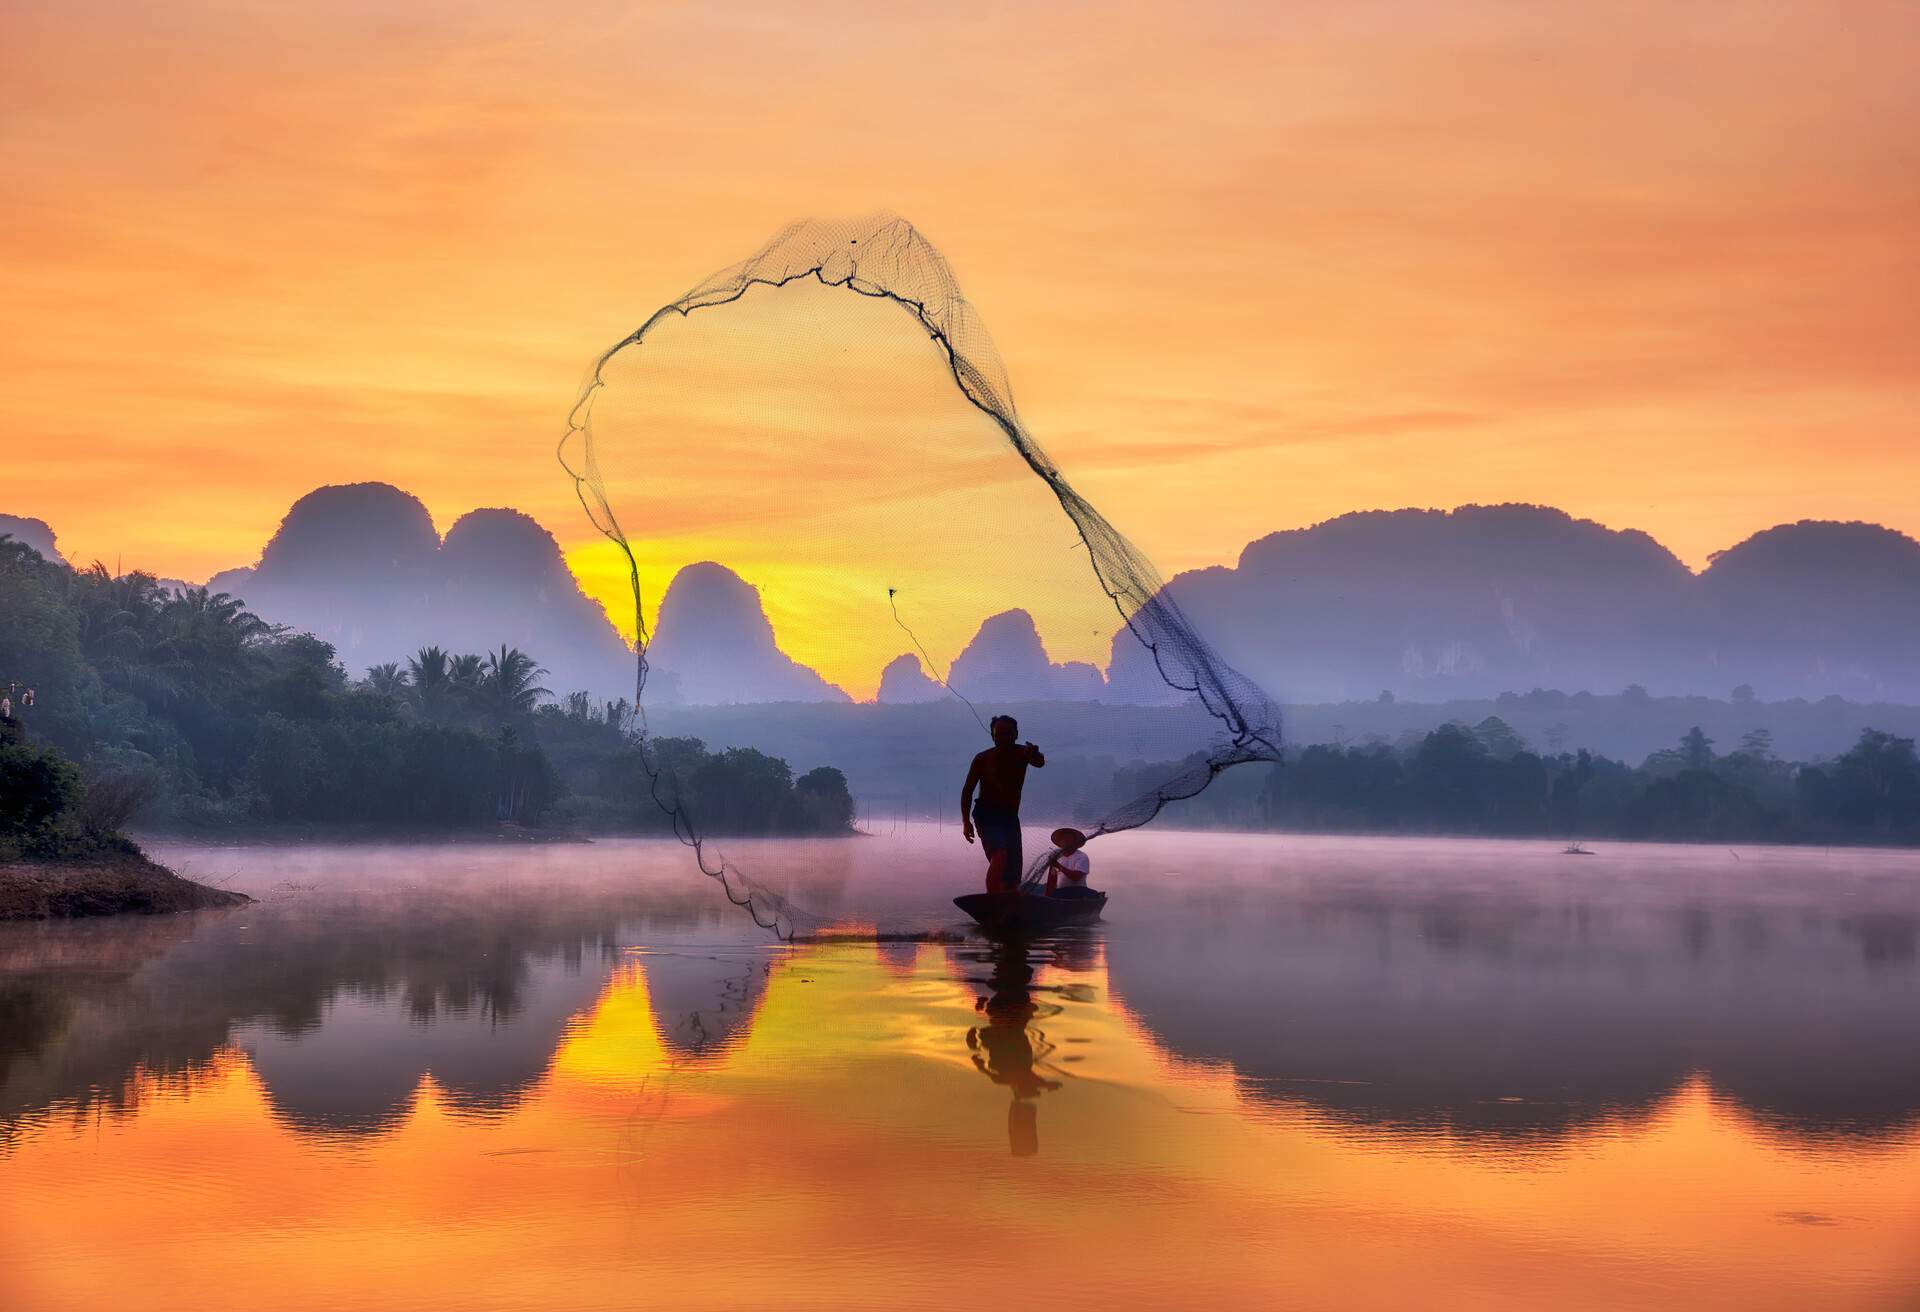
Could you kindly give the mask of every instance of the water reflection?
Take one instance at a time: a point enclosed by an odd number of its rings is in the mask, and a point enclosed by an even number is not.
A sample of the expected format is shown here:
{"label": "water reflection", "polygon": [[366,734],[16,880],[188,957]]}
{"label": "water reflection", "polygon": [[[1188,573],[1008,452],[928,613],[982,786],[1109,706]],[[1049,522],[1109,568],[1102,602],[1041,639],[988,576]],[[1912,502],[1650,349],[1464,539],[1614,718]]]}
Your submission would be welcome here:
{"label": "water reflection", "polygon": [[1032,987],[1034,972],[1026,944],[995,944],[986,951],[962,954],[964,960],[989,968],[985,983],[988,991],[975,1002],[985,1022],[967,1029],[966,1043],[976,1068],[994,1083],[1008,1089],[1011,1097],[1007,1115],[1008,1144],[1013,1156],[1031,1156],[1039,1153],[1038,1097],[1061,1086],[1059,1081],[1047,1078],[1040,1069],[1054,1051],[1037,1022],[1059,1010],[1058,1006],[1037,1007]]}
{"label": "water reflection", "polygon": [[654,1022],[665,1048],[688,1070],[721,1063],[747,1041],[766,991],[771,966],[764,953],[739,948],[730,953],[710,950],[646,948],[633,951],[632,961],[643,975]]}
{"label": "water reflection", "polygon": [[[1065,1006],[1106,1007],[1179,1066],[1228,1072],[1254,1105],[1304,1106],[1347,1127],[1549,1143],[1597,1123],[1647,1117],[1695,1078],[1771,1132],[1809,1142],[1897,1140],[1920,1122],[1920,989],[1912,883],[1824,869],[1785,876],[1750,856],[1736,885],[1689,856],[1650,872],[1545,866],[1492,876],[1472,861],[1405,874],[1369,857],[1277,873],[1224,843],[1207,877],[1143,879],[1101,930],[1023,949],[980,944],[946,950],[947,969],[971,991],[973,1021],[953,1034],[971,1066],[1007,1093],[1007,1140],[1015,1156],[1038,1152],[1040,1107],[1073,1076],[1052,1032]],[[454,1117],[499,1117],[543,1080],[572,1023],[591,1009],[621,960],[640,972],[663,1053],[687,1071],[719,1066],[752,1038],[777,964],[807,986],[809,950],[772,951],[688,880],[635,881],[628,866],[551,857],[539,880],[502,881],[506,857],[411,857],[406,880],[363,882],[201,917],[10,928],[0,933],[0,1141],[37,1115],[133,1111],[144,1091],[190,1083],[228,1052],[245,1053],[280,1123],[298,1134],[367,1135],[406,1118],[426,1084]],[[911,943],[867,947],[884,980],[910,984],[923,967]],[[1210,840],[1134,848],[1134,861],[1149,867]]]}
{"label": "water reflection", "polygon": [[[0,1288],[28,1309],[129,1305],[151,1290],[156,1260],[223,1272],[217,1300],[236,1306],[628,1307],[637,1288],[661,1306],[787,1306],[805,1279],[847,1307],[952,1306],[1045,1269],[1062,1306],[1905,1306],[1919,1290],[1911,1242],[1920,1220],[1920,1076],[1910,1050],[1920,999],[1907,937],[1920,877],[1912,858],[1842,867],[1750,854],[1733,881],[1697,853],[1653,850],[1611,868],[1478,845],[1350,844],[1158,836],[1113,849],[1102,865],[1120,896],[1100,929],[1038,943],[770,945],[686,872],[677,849],[278,853],[306,890],[227,914],[0,931]],[[840,849],[830,879],[850,905],[867,905],[914,863],[876,839]],[[1072,1237],[1014,1222],[1065,1198],[1076,1207]]]}
{"label": "water reflection", "polygon": [[[622,947],[624,927],[666,941],[697,931],[715,917],[696,897],[649,895],[599,881],[578,882],[558,897],[528,883],[503,886],[462,861],[415,857],[404,882],[346,880],[340,889],[269,900],[257,906],[190,917],[0,927],[0,1141],[23,1120],[51,1110],[76,1117],[136,1111],[141,1095],[157,1087],[189,1087],[231,1050],[245,1053],[279,1121],[294,1132],[335,1135],[376,1134],[406,1117],[427,1080],[453,1116],[495,1116],[513,1108],[543,1076],[571,1018],[593,1003]],[[696,978],[697,1003],[676,1012],[668,1031],[696,1059],[721,1035],[741,1021],[722,1004],[714,1009]],[[664,1005],[680,1008],[675,969],[661,966]]]}
{"label": "water reflection", "polygon": [[1920,1122],[1920,1049],[1900,1038],[1920,1026],[1920,968],[1900,948],[1915,919],[1905,911],[1849,909],[1868,895],[1911,901],[1920,889],[1813,880],[1799,895],[1780,899],[1759,888],[1647,888],[1555,884],[1518,890],[1507,881],[1385,890],[1332,881],[1253,917],[1221,905],[1187,914],[1178,934],[1112,934],[1108,959],[1116,994],[1158,1042],[1185,1059],[1228,1063],[1251,1096],[1275,1104],[1307,1103],[1352,1126],[1548,1142],[1600,1122],[1647,1115],[1696,1077],[1755,1121],[1800,1140],[1900,1138]]}

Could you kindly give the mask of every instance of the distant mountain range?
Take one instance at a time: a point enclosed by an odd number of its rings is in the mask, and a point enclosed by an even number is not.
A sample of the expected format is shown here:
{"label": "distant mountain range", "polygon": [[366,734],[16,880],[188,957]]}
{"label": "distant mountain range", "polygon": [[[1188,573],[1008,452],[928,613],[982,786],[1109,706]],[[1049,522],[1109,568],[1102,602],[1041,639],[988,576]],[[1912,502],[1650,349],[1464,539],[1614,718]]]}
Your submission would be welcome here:
{"label": "distant mountain range", "polygon": [[462,515],[441,538],[419,500],[383,483],[318,488],[294,504],[254,565],[217,574],[208,585],[243,598],[251,610],[272,622],[311,632],[334,645],[343,664],[357,676],[374,664],[403,660],[430,643],[459,653],[515,645],[533,654],[549,672],[541,681],[558,693],[584,688],[603,696],[632,695],[632,654],[598,605],[582,593],[551,534],[529,517],[511,509],[479,509]]}
{"label": "distant mountain range", "polygon": [[[1237,565],[1181,573],[1165,589],[1228,660],[1286,702],[1329,702],[1391,694],[1434,701],[1540,687],[1609,692],[1637,682],[1654,693],[1726,695],[1742,684],[1768,699],[1836,694],[1858,700],[1920,701],[1920,542],[1871,524],[1806,521],[1768,529],[1721,553],[1697,576],[1644,532],[1612,530],[1547,507],[1504,505],[1349,514],[1306,529],[1272,534],[1247,546]],[[1109,675],[1118,698],[1143,698],[1158,681],[1140,644],[1119,634]]]}
{"label": "distant mountain range", "polygon": [[[1541,687],[1606,692],[1639,683],[1655,694],[1725,696],[1742,684],[1768,700],[1801,696],[1920,702],[1920,542],[1874,524],[1805,521],[1769,529],[1716,556],[1697,576],[1644,532],[1612,530],[1547,507],[1508,505],[1357,513],[1253,541],[1235,564],[1178,574],[1165,590],[1227,659],[1285,703],[1339,702],[1381,694],[1433,702]],[[516,644],[540,658],[556,693],[582,688],[607,697],[631,692],[632,656],[603,611],[580,591],[550,533],[524,514],[499,508],[462,515],[441,540],[421,502],[392,486],[370,483],[319,489],[295,503],[256,564],[211,579],[266,618],[323,636],[354,673],[433,643],[461,651]],[[850,701],[847,693],[783,653],[755,589],[719,563],[701,562],[679,572],[663,599],[651,650],[650,699],[666,704]],[[1013,608],[987,618],[947,672],[954,688],[977,702],[1099,701],[1152,704],[1175,700],[1141,646],[1121,629],[1106,673],[1087,663],[1051,661],[1030,614]],[[948,695],[914,653],[904,653],[883,670],[877,700],[901,705]],[[0,516],[0,529],[51,555],[54,535],[43,521]]]}

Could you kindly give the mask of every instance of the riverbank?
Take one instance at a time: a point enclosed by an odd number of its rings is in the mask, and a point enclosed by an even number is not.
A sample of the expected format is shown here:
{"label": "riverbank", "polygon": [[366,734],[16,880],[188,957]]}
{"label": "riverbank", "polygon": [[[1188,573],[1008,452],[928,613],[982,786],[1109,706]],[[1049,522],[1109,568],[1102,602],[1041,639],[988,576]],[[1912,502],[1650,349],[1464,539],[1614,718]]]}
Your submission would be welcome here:
{"label": "riverbank", "polygon": [[153,914],[243,905],[253,900],[244,894],[205,886],[177,875],[137,851],[100,852],[82,857],[0,860],[0,921],[74,918],[121,914]]}

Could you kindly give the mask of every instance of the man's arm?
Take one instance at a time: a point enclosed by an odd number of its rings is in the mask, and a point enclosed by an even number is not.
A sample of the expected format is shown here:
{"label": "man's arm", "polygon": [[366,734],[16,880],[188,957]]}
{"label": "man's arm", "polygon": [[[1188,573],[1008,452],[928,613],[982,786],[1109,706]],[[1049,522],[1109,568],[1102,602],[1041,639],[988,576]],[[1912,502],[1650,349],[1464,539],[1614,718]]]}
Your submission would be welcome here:
{"label": "man's arm", "polygon": [[1046,764],[1044,755],[1036,745],[1030,742],[1025,744],[1028,762],[1033,768],[1043,768]]}
{"label": "man's arm", "polygon": [[960,803],[963,836],[970,844],[975,838],[970,812],[972,798],[981,773],[980,759],[977,755],[971,763],[963,787]]}

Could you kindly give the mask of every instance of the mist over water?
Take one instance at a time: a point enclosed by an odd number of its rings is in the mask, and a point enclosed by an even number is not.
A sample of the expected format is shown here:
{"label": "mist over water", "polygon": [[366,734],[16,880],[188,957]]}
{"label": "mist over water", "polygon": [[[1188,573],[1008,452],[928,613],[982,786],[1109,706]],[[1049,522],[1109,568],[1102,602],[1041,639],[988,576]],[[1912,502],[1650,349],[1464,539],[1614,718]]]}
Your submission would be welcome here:
{"label": "mist over water", "polygon": [[[0,957],[0,1277],[24,1309],[134,1302],[151,1283],[155,1226],[184,1260],[219,1261],[229,1302],[280,1306],[630,1307],[637,1288],[664,1306],[828,1306],[970,1306],[977,1281],[1046,1279],[1059,1306],[1165,1305],[1168,1299],[1529,1306],[1900,1306],[1920,1292],[1920,1056],[1920,854],[1610,845],[1574,858],[1545,843],[1299,838],[1140,831],[1098,844],[1093,881],[1115,897],[1100,927],[1019,950],[982,942],[777,944],[755,931],[667,840],[543,846],[156,846],[172,866],[263,898],[233,913],[3,928]],[[951,828],[904,824],[874,838],[767,841],[799,896],[851,923],[905,919],[960,931],[949,897],[978,878],[978,857]]]}

